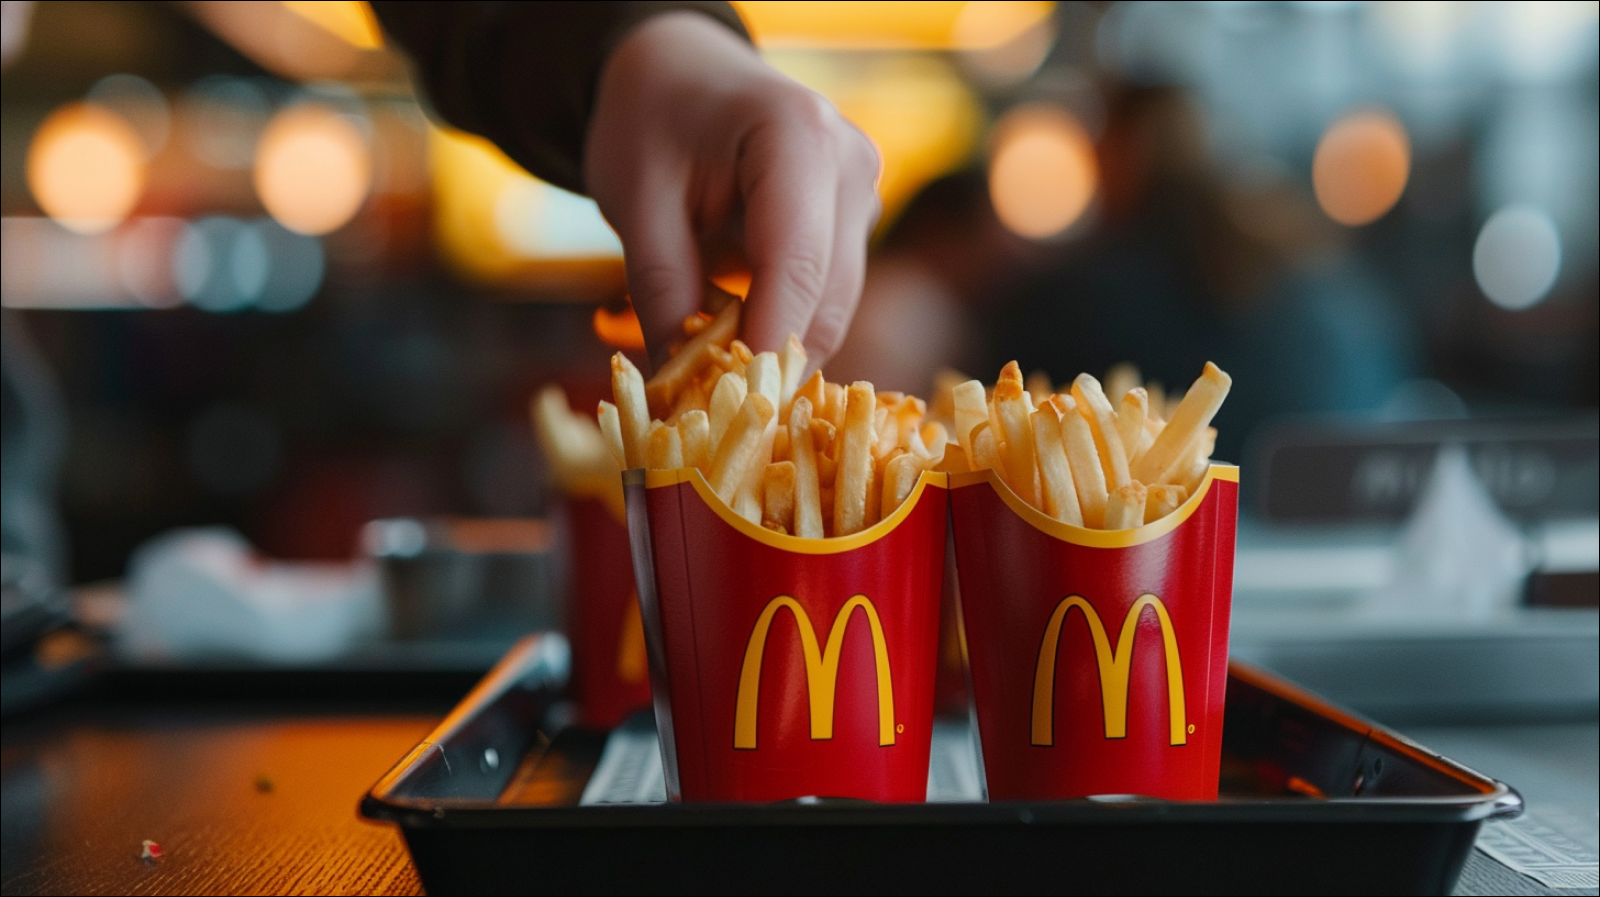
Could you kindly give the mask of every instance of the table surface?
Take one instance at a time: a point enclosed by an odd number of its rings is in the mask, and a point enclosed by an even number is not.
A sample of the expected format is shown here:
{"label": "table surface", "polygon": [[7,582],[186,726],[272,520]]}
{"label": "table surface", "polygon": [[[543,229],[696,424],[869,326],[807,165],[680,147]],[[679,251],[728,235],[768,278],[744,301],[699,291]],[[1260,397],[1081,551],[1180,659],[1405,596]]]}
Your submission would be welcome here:
{"label": "table surface", "polygon": [[[67,704],[7,721],[0,738],[0,813],[4,820],[0,859],[0,894],[423,893],[403,841],[393,828],[360,820],[355,806],[366,789],[428,732],[450,703],[377,712],[329,706],[321,701],[270,704],[211,700],[184,704],[95,702]],[[1520,788],[1534,812],[1546,805],[1595,816],[1600,726],[1591,721],[1556,725],[1416,728],[1408,731],[1423,744]],[[1585,893],[1549,890],[1476,852],[1465,869],[1457,894]],[[151,861],[139,857],[143,840],[159,842],[164,855]]]}

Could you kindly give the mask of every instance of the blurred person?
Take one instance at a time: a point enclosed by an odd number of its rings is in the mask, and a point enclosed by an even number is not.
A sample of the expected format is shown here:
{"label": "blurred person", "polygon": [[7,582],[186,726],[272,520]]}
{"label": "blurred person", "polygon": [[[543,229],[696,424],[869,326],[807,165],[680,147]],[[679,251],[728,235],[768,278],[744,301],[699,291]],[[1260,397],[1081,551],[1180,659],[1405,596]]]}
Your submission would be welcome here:
{"label": "blurred person", "polygon": [[982,317],[992,310],[995,297],[1016,284],[1040,257],[1039,248],[1004,228],[990,204],[986,175],[979,169],[967,169],[939,177],[922,188],[895,219],[869,259],[861,300],[854,324],[827,372],[838,382],[868,379],[882,388],[929,396],[935,374],[944,367],[979,374],[978,364],[984,360]]}
{"label": "blurred person", "polygon": [[629,289],[653,357],[660,361],[686,316],[698,310],[707,276],[747,267],[752,277],[743,336],[755,351],[778,350],[791,331],[801,336],[814,365],[829,358],[844,339],[861,291],[867,240],[879,214],[877,152],[868,139],[821,97],[762,61],[737,15],[727,3],[673,2],[416,3],[379,1],[372,4],[386,30],[412,55],[435,109],[449,124],[491,139],[530,172],[562,188],[592,196],[623,243]]}
{"label": "blurred person", "polygon": [[1413,329],[1386,283],[1349,251],[1341,229],[1322,215],[1304,188],[1271,171],[1229,181],[1207,151],[1201,115],[1187,95],[1171,87],[1137,87],[1113,92],[1099,152],[1101,225],[1096,234],[1067,249],[1055,266],[1013,296],[1003,316],[989,370],[1014,357],[1064,380],[1083,370],[1099,375],[1118,362],[1134,362],[1149,379],[1181,393],[1210,359],[1231,373],[1234,381],[1219,439],[1218,456],[1236,459],[1249,432],[1270,417],[1294,412],[1355,413],[1376,411],[1417,368],[1420,349]]}

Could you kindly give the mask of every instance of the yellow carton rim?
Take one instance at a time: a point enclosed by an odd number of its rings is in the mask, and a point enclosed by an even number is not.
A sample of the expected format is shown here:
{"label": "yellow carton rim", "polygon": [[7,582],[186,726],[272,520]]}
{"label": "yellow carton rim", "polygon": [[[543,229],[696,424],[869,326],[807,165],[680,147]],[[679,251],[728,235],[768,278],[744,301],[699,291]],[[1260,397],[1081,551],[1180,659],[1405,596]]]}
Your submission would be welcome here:
{"label": "yellow carton rim", "polygon": [[948,474],[929,471],[922,472],[912,492],[894,513],[868,528],[849,536],[814,539],[776,533],[742,518],[714,492],[698,468],[669,469],[635,469],[624,472],[624,485],[636,485],[642,482],[647,489],[674,486],[685,482],[690,483],[706,504],[727,523],[743,534],[771,547],[790,552],[819,555],[841,553],[865,546],[887,535],[912,513],[927,488],[948,489]]}
{"label": "yellow carton rim", "polygon": [[1160,519],[1136,528],[1117,530],[1101,530],[1071,525],[1050,517],[1032,506],[1015,494],[993,470],[949,474],[949,489],[959,489],[988,483],[1008,506],[1023,519],[1041,532],[1070,543],[1097,548],[1124,548],[1143,544],[1166,535],[1184,523],[1202,505],[1215,480],[1239,482],[1239,468],[1233,465],[1211,464],[1199,488],[1177,510]]}

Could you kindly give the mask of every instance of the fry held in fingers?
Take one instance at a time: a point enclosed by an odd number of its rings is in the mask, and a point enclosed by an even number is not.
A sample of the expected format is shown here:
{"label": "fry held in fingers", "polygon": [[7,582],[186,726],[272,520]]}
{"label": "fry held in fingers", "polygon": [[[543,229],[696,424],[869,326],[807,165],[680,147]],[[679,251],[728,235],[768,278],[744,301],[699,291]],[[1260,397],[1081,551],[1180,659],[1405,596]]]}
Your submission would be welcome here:
{"label": "fry held in fingers", "polygon": [[[601,402],[597,423],[587,421],[588,433],[566,433],[551,451],[579,453],[564,446],[589,446],[581,453],[599,456],[613,475],[621,468],[699,469],[717,497],[739,516],[775,532],[806,538],[845,536],[870,528],[906,502],[922,472],[947,461],[966,471],[965,454],[954,448],[945,424],[929,419],[925,401],[896,392],[878,392],[866,381],[847,386],[827,382],[820,371],[806,377],[807,356],[799,340],[791,337],[780,352],[755,353],[737,338],[738,302],[722,305],[713,316],[697,314],[684,322],[685,341],[652,380],[644,381],[629,360],[619,354],[612,361],[613,402]],[[540,397],[533,407],[553,407],[552,400]],[[983,388],[974,383],[982,407]]]}

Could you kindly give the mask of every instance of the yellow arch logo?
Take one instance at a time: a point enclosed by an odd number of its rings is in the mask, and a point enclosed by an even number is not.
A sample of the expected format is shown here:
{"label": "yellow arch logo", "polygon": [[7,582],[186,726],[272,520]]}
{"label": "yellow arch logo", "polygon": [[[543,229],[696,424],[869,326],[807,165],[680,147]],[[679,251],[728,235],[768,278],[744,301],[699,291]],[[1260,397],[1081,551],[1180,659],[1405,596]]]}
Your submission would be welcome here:
{"label": "yellow arch logo", "polygon": [[895,744],[894,701],[886,639],[875,606],[865,595],[857,594],[844,604],[834,619],[825,648],[819,648],[817,636],[807,612],[795,599],[787,595],[776,596],[766,605],[752,630],[743,659],[736,696],[734,745],[735,749],[755,749],[757,745],[757,717],[762,661],[771,623],[779,609],[787,608],[795,619],[800,636],[806,670],[812,740],[830,740],[833,736],[835,694],[844,636],[857,607],[863,610],[871,632],[875,656],[879,713],[879,745],[888,746]]}
{"label": "yellow arch logo", "polygon": [[1099,615],[1082,596],[1069,595],[1056,606],[1045,629],[1037,660],[1032,697],[1031,743],[1036,746],[1053,746],[1055,673],[1062,625],[1067,614],[1074,606],[1081,611],[1089,630],[1095,651],[1102,696],[1105,737],[1112,740],[1126,737],[1126,722],[1133,642],[1140,617],[1145,608],[1154,608],[1162,632],[1168,688],[1170,745],[1186,745],[1187,724],[1181,662],[1173,625],[1161,598],[1146,592],[1127,611],[1114,651]]}

